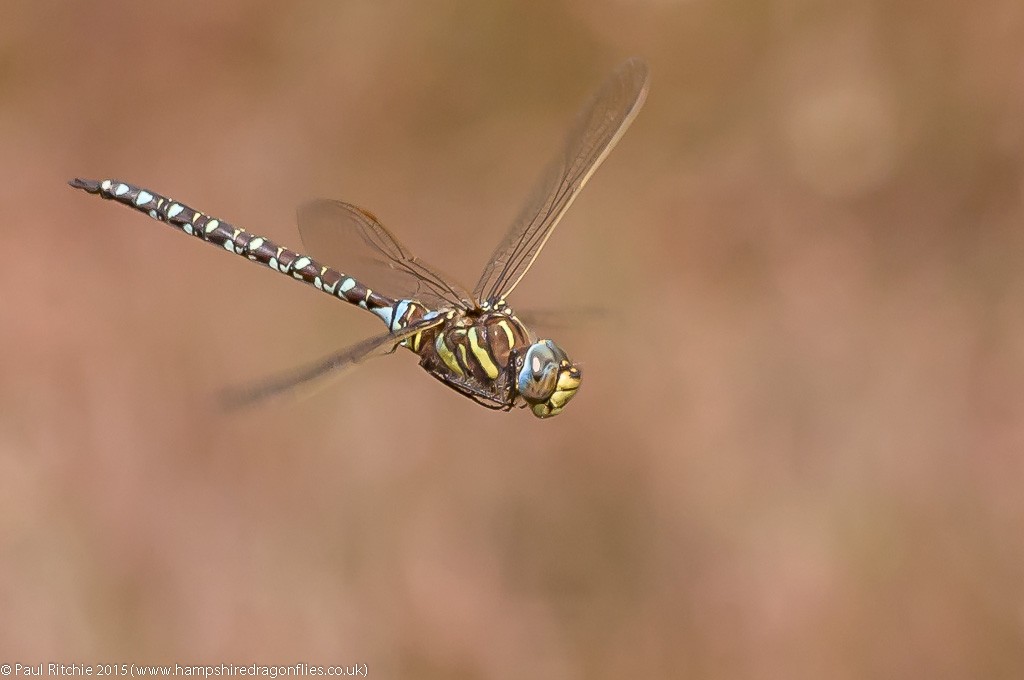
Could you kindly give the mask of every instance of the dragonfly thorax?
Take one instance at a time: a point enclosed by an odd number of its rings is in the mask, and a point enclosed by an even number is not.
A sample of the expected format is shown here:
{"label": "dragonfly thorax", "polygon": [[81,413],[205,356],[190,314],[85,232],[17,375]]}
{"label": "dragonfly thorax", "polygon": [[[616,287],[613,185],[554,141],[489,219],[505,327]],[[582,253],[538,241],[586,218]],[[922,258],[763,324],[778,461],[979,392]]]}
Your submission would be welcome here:
{"label": "dragonfly thorax", "polygon": [[517,405],[529,405],[539,418],[558,414],[579,386],[579,371],[567,358],[564,352],[549,340],[538,341],[506,304],[471,309],[452,309],[431,311],[423,315],[424,320],[443,317],[444,321],[436,327],[407,340],[405,346],[420,355],[420,365],[432,375],[457,391],[490,408],[507,410]]}

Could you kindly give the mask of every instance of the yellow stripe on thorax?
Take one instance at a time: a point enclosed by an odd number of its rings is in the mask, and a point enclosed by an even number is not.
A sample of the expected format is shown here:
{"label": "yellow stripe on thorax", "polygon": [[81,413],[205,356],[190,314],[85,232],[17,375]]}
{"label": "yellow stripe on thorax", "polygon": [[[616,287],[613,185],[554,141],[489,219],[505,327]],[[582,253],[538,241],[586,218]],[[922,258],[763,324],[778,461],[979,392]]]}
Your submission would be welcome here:
{"label": "yellow stripe on thorax", "polygon": [[514,335],[511,328],[509,324],[506,320],[501,320],[497,324],[504,332],[508,340],[508,345],[510,349],[515,347],[515,340]]}
{"label": "yellow stripe on thorax", "polygon": [[447,346],[444,340],[443,333],[439,332],[436,337],[435,348],[438,354],[449,369],[460,376],[465,376],[454,354]]}
{"label": "yellow stripe on thorax", "polygon": [[476,326],[469,328],[468,335],[472,352],[487,376],[492,380],[497,378],[499,371],[493,360],[487,350],[480,345]]}

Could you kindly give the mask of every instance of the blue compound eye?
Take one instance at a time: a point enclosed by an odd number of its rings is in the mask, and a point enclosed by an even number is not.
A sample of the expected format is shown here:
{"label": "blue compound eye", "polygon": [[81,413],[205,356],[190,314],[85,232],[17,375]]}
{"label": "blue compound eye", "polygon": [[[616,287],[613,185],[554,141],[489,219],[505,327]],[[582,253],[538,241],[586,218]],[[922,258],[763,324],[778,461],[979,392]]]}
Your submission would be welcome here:
{"label": "blue compound eye", "polygon": [[549,341],[541,341],[531,345],[525,356],[524,364],[518,376],[518,391],[529,403],[537,403],[546,401],[555,391],[558,378],[561,351],[556,354],[557,348]]}

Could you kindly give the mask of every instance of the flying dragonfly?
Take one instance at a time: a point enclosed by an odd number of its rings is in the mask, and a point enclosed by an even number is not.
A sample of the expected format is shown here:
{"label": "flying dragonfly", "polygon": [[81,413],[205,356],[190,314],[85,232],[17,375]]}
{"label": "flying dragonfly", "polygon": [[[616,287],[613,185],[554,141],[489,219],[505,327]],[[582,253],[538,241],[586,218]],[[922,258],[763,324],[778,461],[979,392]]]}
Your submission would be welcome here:
{"label": "flying dragonfly", "polygon": [[618,67],[581,110],[561,149],[541,177],[519,215],[492,254],[472,292],[417,257],[367,210],[341,201],[318,199],[298,209],[298,225],[303,244],[309,253],[334,254],[376,274],[376,279],[357,279],[312,257],[289,249],[145,188],[115,179],[92,180],[76,178],[69,185],[131,207],[182,232],[263,265],[375,314],[387,327],[386,332],[350,346],[314,364],[232,395],[233,406],[249,403],[294,388],[378,354],[394,352],[400,345],[418,354],[421,367],[444,384],[488,408],[505,411],[526,406],[540,419],[558,415],[581,385],[581,370],[553,340],[537,338],[506,301],[526,274],[572,202],[632,122],[644,102],[650,82],[646,63],[632,58]]}

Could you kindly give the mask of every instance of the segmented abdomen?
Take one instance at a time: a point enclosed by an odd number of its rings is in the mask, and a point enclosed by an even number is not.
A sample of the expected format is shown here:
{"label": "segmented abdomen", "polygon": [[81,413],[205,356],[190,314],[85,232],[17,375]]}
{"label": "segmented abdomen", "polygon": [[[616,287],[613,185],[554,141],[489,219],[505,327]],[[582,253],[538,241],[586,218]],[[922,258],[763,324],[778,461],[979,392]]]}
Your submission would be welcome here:
{"label": "segmented abdomen", "polygon": [[149,190],[124,182],[109,179],[100,181],[76,179],[68,183],[74,187],[116,201],[144,213],[181,231],[306,283],[324,292],[376,313],[391,329],[396,331],[394,314],[396,301],[374,292],[352,277],[318,262],[311,257],[278,245],[269,239],[255,235]]}

